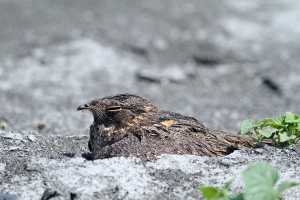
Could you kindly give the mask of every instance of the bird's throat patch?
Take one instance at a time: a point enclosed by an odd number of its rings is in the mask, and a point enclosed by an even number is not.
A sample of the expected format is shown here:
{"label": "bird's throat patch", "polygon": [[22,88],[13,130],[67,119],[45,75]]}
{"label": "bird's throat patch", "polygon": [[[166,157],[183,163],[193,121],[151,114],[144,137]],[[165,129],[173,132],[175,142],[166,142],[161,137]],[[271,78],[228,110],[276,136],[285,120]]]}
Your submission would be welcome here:
{"label": "bird's throat patch", "polygon": [[108,131],[110,128],[105,126],[104,124],[100,124],[102,125],[97,125],[97,126],[99,130],[99,131],[103,131],[104,130]]}
{"label": "bird's throat patch", "polygon": [[173,124],[174,124],[174,120],[170,119],[171,120],[167,120],[160,122],[161,124],[167,127]]}

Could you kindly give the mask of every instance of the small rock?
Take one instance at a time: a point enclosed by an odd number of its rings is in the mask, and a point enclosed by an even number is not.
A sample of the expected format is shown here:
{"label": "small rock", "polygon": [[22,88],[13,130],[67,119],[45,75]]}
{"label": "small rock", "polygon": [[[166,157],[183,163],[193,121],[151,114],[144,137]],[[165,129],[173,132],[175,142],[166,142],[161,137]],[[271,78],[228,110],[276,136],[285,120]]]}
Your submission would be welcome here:
{"label": "small rock", "polygon": [[262,81],[263,83],[266,87],[279,95],[281,94],[281,90],[277,83],[274,82],[271,78],[267,77],[262,77]]}
{"label": "small rock", "polygon": [[0,200],[17,200],[18,199],[16,195],[1,193],[0,191]]}
{"label": "small rock", "polygon": [[0,127],[3,131],[4,130],[7,128],[7,123],[5,122],[0,122]]}
{"label": "small rock", "polygon": [[35,136],[33,135],[28,135],[28,139],[33,142],[35,142],[37,140]]}
{"label": "small rock", "polygon": [[159,74],[157,70],[143,70],[137,73],[137,78],[140,80],[149,82],[154,83],[159,83],[161,81],[161,77],[160,72]]}
{"label": "small rock", "polygon": [[128,50],[135,54],[142,56],[143,56],[147,57],[148,53],[146,49],[143,47],[136,46],[128,44],[129,45],[126,45],[124,46],[126,50]]}
{"label": "small rock", "polygon": [[181,82],[185,80],[187,78],[187,74],[185,70],[179,67],[169,67],[163,70],[163,76],[169,80],[169,81],[176,82]]}
{"label": "small rock", "polygon": [[1,135],[2,137],[7,139],[22,140],[23,142],[23,138],[24,139],[22,134],[13,132],[7,132],[9,133],[5,133]]}
{"label": "small rock", "polygon": [[37,128],[40,130],[41,130],[45,129],[46,125],[42,123],[38,124]]}
{"label": "small rock", "polygon": [[46,189],[45,192],[44,192],[42,197],[41,200],[48,200],[52,198],[60,195],[56,190],[50,189]]}
{"label": "small rock", "polygon": [[77,194],[76,193],[72,193],[71,191],[70,195],[70,199],[73,200],[77,197]]}
{"label": "small rock", "polygon": [[195,66],[193,65],[195,65],[212,66],[217,65],[221,62],[220,61],[219,59],[206,56],[194,56],[196,55],[192,56],[189,60],[188,58],[187,64]]}
{"label": "small rock", "polygon": [[188,70],[190,69],[180,67],[178,66],[172,66],[162,69],[148,69],[142,70],[137,73],[137,77],[141,80],[142,80],[155,83],[159,83],[166,80],[171,82],[175,82],[177,83],[181,82],[185,80],[192,75],[193,75],[193,71]]}

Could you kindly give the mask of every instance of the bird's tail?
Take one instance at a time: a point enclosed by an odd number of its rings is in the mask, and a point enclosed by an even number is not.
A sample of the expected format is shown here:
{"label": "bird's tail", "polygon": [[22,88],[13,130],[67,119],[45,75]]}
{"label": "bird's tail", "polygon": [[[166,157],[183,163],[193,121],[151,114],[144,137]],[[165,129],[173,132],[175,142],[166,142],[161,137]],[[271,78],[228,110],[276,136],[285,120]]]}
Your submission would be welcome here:
{"label": "bird's tail", "polygon": [[[244,136],[239,136],[228,133],[222,131],[216,130],[211,130],[208,132],[219,140],[232,146],[233,147],[238,149],[248,147],[248,148],[253,146],[256,143],[252,138]],[[263,143],[266,144],[270,145],[274,142],[271,140],[264,140]]]}

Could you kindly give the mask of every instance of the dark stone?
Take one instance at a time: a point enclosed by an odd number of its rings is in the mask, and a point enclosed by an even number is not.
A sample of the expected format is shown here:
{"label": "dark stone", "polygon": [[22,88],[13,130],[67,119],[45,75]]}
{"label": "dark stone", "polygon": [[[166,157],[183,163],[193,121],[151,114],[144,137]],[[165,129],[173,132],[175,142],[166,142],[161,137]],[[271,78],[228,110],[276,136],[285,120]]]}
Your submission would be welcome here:
{"label": "dark stone", "polygon": [[92,155],[91,153],[83,153],[81,156],[87,160],[93,160]]}
{"label": "dark stone", "polygon": [[138,54],[136,55],[147,57],[148,53],[146,49],[141,47],[131,45],[127,44],[126,46],[125,44],[125,50],[128,50],[135,54]]}
{"label": "dark stone", "polygon": [[42,197],[41,200],[47,200],[60,195],[56,190],[50,189],[46,189],[45,192],[44,192]]}
{"label": "dark stone", "polygon": [[263,77],[262,80],[263,78],[263,84],[269,89],[278,94],[281,94],[281,90],[277,83],[276,83],[271,79],[267,77]]}
{"label": "dark stone", "polygon": [[68,156],[66,157],[73,158],[75,155],[75,153],[65,153],[62,155]]}
{"label": "dark stone", "polygon": [[196,55],[192,56],[192,58],[191,58],[194,63],[195,61],[195,64],[200,65],[208,65],[210,66],[219,64],[221,62],[218,59],[214,58],[207,57],[203,56],[194,56]]}
{"label": "dark stone", "polygon": [[77,194],[75,193],[70,193],[70,199],[73,200],[77,197]]}
{"label": "dark stone", "polygon": [[150,74],[138,72],[137,74],[137,78],[138,80],[152,83],[160,83],[160,78],[159,76],[155,76],[152,74]]}

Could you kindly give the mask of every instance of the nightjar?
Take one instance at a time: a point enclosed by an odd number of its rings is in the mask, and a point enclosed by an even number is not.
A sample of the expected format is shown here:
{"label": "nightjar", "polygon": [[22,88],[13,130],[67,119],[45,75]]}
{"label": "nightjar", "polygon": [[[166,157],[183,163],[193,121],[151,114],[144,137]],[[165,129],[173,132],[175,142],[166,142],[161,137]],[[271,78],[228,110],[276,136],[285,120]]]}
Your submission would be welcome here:
{"label": "nightjar", "polygon": [[99,99],[94,100],[88,103],[79,106],[77,110],[89,110],[93,115],[94,121],[90,128],[90,138],[88,144],[93,159],[99,159],[122,156],[127,157],[135,156],[144,161],[152,160],[162,154],[188,154],[202,156],[223,156],[231,153],[235,150],[245,147],[250,147],[254,144],[253,139],[236,136],[222,131],[208,129],[194,118],[185,116],[180,114],[159,109],[146,100],[138,96],[129,94],[121,94],[114,96],[109,96]]}

